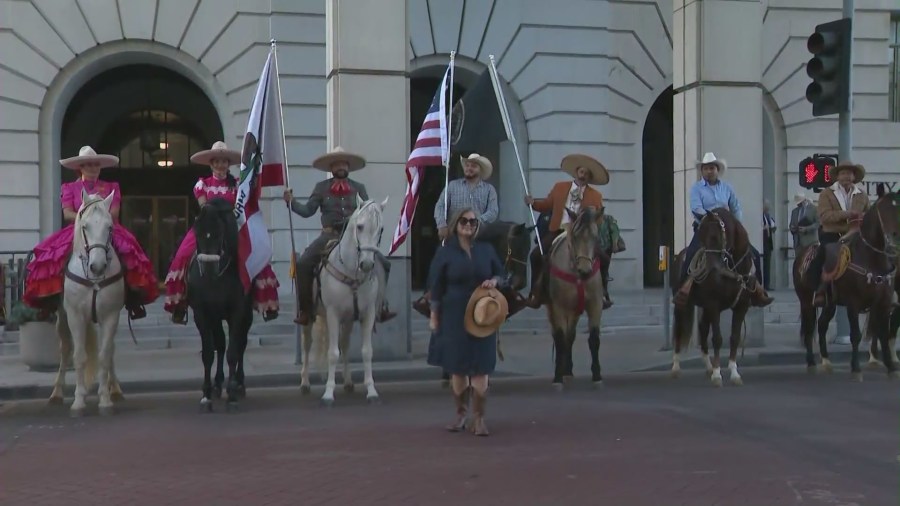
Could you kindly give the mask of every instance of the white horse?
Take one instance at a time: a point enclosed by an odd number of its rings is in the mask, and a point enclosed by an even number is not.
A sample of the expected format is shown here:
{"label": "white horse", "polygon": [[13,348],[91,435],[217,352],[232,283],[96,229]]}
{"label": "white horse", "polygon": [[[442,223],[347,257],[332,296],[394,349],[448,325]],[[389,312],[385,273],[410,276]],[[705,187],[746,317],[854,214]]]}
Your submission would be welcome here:
{"label": "white horse", "polygon": [[[320,291],[316,305],[316,320],[303,328],[303,353],[301,375],[301,393],[310,393],[309,374],[310,351],[313,339],[317,343],[318,361],[321,367],[327,352],[328,364],[328,373],[325,391],[321,399],[324,405],[330,406],[334,401],[335,371],[339,357],[343,359],[344,391],[353,392],[348,350],[350,334],[355,321],[359,321],[362,341],[361,352],[364,365],[364,378],[368,402],[378,402],[378,393],[375,388],[372,372],[372,336],[376,314],[380,310],[385,290],[385,275],[383,267],[377,256],[383,229],[382,214],[388,198],[379,204],[374,201],[362,201],[357,195],[357,209],[350,217],[339,242],[329,253],[319,276]],[[319,292],[314,285],[313,294]]]}
{"label": "white horse", "polygon": [[[113,219],[110,212],[114,193],[104,199],[98,195],[89,195],[82,189],[82,204],[77,214],[74,227],[73,252],[66,267],[62,301],[58,313],[57,329],[60,339],[60,365],[50,403],[63,403],[66,370],[69,362],[74,361],[76,384],[75,397],[70,409],[73,416],[81,416],[86,408],[85,397],[96,379],[98,383],[99,411],[104,415],[113,413],[113,400],[121,400],[122,394],[114,369],[114,340],[125,298],[124,270],[112,246]],[[100,340],[98,350],[98,336],[93,326],[99,322]]]}

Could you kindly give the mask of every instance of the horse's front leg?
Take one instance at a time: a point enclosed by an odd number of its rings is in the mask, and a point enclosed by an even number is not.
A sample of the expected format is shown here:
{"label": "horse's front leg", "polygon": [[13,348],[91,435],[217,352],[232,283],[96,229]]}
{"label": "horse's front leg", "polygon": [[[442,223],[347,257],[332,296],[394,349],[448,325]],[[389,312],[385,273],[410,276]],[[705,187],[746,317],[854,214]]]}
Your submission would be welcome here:
{"label": "horse's front leg", "polygon": [[115,349],[115,334],[118,326],[120,311],[114,311],[101,322],[99,326],[100,333],[99,336],[100,341],[98,367],[98,385],[99,411],[101,415],[109,415],[113,413],[114,409],[114,404],[111,397],[110,386],[111,372],[113,368]]}
{"label": "horse's front leg", "polygon": [[328,311],[326,315],[328,330],[328,348],[327,352],[328,364],[328,370],[325,391],[321,399],[322,403],[327,406],[331,406],[334,402],[335,375],[337,364],[339,357],[339,336],[341,329],[341,322],[335,311]]}
{"label": "horse's front leg", "polygon": [[349,347],[351,334],[353,326],[352,322],[342,323],[340,328],[339,343],[339,351],[341,358],[343,373],[343,387],[345,392],[350,393],[354,392],[354,386],[352,378],[352,374],[349,363]]}
{"label": "horse's front leg", "polygon": [[588,314],[589,334],[588,341],[591,358],[591,364],[592,382],[597,386],[602,385],[602,380],[601,367],[599,359],[600,337],[600,327],[603,301],[601,299],[589,309]]}
{"label": "horse's front leg", "polygon": [[[895,361],[893,344],[888,333],[890,324],[890,316],[882,311],[877,314],[877,318],[874,310],[870,312],[870,322],[878,332],[878,336],[872,337],[872,347],[874,348],[877,341],[881,347],[882,359],[887,371],[888,377],[892,379],[900,379],[900,373],[897,369],[897,362]],[[870,326],[870,336],[872,330]]]}
{"label": "horse's front leg", "polygon": [[[221,399],[223,391],[225,377],[224,370],[224,366],[227,350],[227,344],[228,340],[225,334],[221,321],[206,322],[205,328],[209,329],[210,335],[204,338],[204,346],[206,346],[205,340],[209,340],[210,357],[215,356],[216,366],[216,371],[212,390],[211,391],[212,398]],[[206,362],[204,358],[204,365],[209,375],[212,364],[212,359],[210,359],[210,365],[206,367]],[[197,313],[195,313],[195,322],[197,319]],[[207,396],[206,389],[204,395]]]}
{"label": "horse's front leg", "polygon": [[863,378],[859,362],[859,344],[861,340],[861,331],[859,327],[859,312],[855,307],[847,306],[847,313],[850,326],[852,352],[851,350],[851,370],[852,378],[857,381],[862,381]]}
{"label": "horse's front leg", "polygon": [[309,380],[309,376],[310,354],[313,340],[312,333],[312,324],[310,324],[302,327],[301,341],[302,341],[301,374],[301,384],[300,386],[301,394],[305,395],[311,393],[311,388]]}
{"label": "horse's front leg", "polygon": [[48,401],[49,404],[62,404],[64,400],[65,381],[66,373],[70,363],[72,363],[73,345],[73,339],[68,324],[68,319],[64,310],[60,308],[56,325],[59,338],[59,351],[60,356],[59,369],[54,384],[54,388]]}
{"label": "horse's front leg", "polygon": [[712,371],[710,378],[713,385],[717,387],[722,386],[722,378],[720,364],[720,352],[723,341],[723,337],[721,333],[720,322],[721,313],[717,309],[712,311],[704,311],[704,313],[709,313],[709,319],[713,334],[712,338],[713,346]]}
{"label": "horse's front leg", "polygon": [[728,365],[730,378],[730,382],[735,385],[743,385],[741,376],[738,371],[736,360],[738,349],[741,343],[741,332],[746,315],[749,308],[747,303],[742,303],[732,311],[731,331],[730,340],[729,361]]}
{"label": "horse's front leg", "polygon": [[827,346],[827,340],[826,336],[830,322],[834,317],[837,309],[836,305],[830,303],[823,308],[818,320],[818,327],[819,349],[821,360],[820,369],[824,372],[831,373],[833,369],[828,353]]}
{"label": "horse's front leg", "polygon": [[563,322],[559,321],[560,320],[552,309],[549,310],[550,321],[552,328],[552,336],[554,344],[555,360],[555,366],[552,384],[557,390],[561,390],[563,385],[563,376],[565,372],[566,359],[565,355],[566,329]]}
{"label": "horse's front leg", "polygon": [[376,312],[381,309],[376,305],[373,305],[371,309],[363,316],[361,323],[361,352],[364,368],[364,383],[367,390],[367,400],[370,404],[379,402],[379,395],[374,384],[372,360],[373,360],[373,350],[372,337]]}
{"label": "horse's front leg", "polygon": [[711,324],[711,320],[708,315],[710,311],[701,308],[698,323],[698,337],[700,342],[701,354],[701,359],[704,364],[707,376],[710,377],[713,371],[713,367],[709,355],[709,336]]}
{"label": "horse's front leg", "polygon": [[[89,352],[86,348],[86,327],[87,323],[82,315],[69,312],[68,320],[73,346],[73,364],[75,372],[75,386],[74,399],[72,404],[70,410],[72,416],[83,416],[86,406],[85,398],[87,394],[88,375],[93,376],[96,371],[88,371],[89,363]],[[96,364],[90,364],[91,368]]]}
{"label": "horse's front leg", "polygon": [[565,368],[563,380],[566,385],[571,384],[574,376],[573,371],[573,357],[574,343],[576,338],[578,319],[578,315],[571,315],[567,323],[565,335]]}
{"label": "horse's front leg", "polygon": [[237,375],[237,370],[242,346],[240,342],[241,325],[236,322],[232,319],[229,323],[229,332],[228,343],[226,353],[226,359],[228,366],[228,380],[226,389],[227,397],[226,409],[230,411],[236,409],[240,398],[239,383]]}
{"label": "horse's front leg", "polygon": [[[213,400],[211,374],[211,369],[216,354],[215,337],[214,339],[215,332],[214,328],[217,322],[209,321],[205,311],[195,311],[194,320],[200,334],[201,340],[201,357],[204,370],[204,378],[202,388],[202,396],[200,402],[200,410],[212,411],[213,407],[212,400]],[[224,353],[219,353],[220,364]],[[221,385],[217,396],[221,396]]]}

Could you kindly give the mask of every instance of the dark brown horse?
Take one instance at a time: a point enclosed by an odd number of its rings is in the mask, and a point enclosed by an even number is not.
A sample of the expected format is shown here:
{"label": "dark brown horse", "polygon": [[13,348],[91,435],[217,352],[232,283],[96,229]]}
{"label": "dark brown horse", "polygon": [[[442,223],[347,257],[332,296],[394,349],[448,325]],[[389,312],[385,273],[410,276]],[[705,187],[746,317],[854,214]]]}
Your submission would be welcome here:
{"label": "dark brown horse", "polygon": [[[693,331],[695,306],[701,309],[698,327],[702,356],[712,383],[716,386],[721,386],[720,351],[723,341],[720,325],[720,313],[728,309],[732,310],[729,361],[730,381],[736,385],[742,385],[736,362],[737,350],[741,343],[741,331],[750,303],[751,284],[757,281],[754,279],[752,250],[746,229],[727,209],[721,208],[706,212],[695,233],[701,247],[692,260],[688,272],[692,285],[687,303],[675,305],[673,328],[675,350],[673,356],[672,377],[678,377],[680,373],[680,352],[689,345]],[[676,257],[669,275],[674,295],[682,284],[680,277],[685,254],[683,249]],[[713,356],[710,362],[708,340],[710,329],[712,329]]]}
{"label": "dark brown horse", "polygon": [[[869,311],[869,332],[879,340],[883,361],[890,377],[899,377],[890,344],[892,300],[895,288],[897,255],[895,245],[900,236],[900,223],[898,223],[897,194],[886,192],[883,184],[877,184],[877,201],[865,212],[858,230],[847,234],[837,243],[827,245],[823,279],[830,280],[831,286],[826,301],[818,320],[819,347],[822,370],[831,371],[831,363],[828,357],[826,335],[829,324],[835,314],[837,306],[846,306],[850,326],[852,351],[850,368],[855,380],[862,380],[858,351],[862,336],[858,320],[860,312]],[[801,304],[801,331],[806,349],[807,368],[814,372],[815,364],[812,342],[817,310],[813,305],[813,299],[818,280],[808,278],[809,255],[815,254],[815,244],[804,250],[795,260],[793,270],[795,290]]]}

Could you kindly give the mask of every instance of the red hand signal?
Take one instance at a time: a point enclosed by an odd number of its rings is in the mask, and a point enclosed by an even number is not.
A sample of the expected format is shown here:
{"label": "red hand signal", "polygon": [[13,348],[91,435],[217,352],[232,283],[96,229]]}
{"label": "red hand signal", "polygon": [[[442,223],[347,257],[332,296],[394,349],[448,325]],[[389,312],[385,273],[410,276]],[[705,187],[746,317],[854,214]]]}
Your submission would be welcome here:
{"label": "red hand signal", "polygon": [[806,182],[810,184],[814,183],[818,170],[813,162],[808,162],[805,167],[805,178]]}

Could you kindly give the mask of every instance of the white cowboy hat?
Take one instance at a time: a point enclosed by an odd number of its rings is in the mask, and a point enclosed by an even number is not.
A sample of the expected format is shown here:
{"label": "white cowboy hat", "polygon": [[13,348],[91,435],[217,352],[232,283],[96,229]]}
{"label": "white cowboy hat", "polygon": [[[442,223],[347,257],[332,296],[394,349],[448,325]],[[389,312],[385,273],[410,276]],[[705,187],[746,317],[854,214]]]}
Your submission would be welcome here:
{"label": "white cowboy hat", "polygon": [[331,166],[334,162],[341,161],[345,161],[349,166],[348,171],[351,172],[361,169],[366,165],[366,160],[360,155],[345,151],[342,147],[338,146],[331,151],[315,159],[312,164],[313,167],[327,172],[331,172]]}
{"label": "white cowboy hat", "polygon": [[849,161],[842,161],[830,169],[830,179],[836,182],[838,173],[843,169],[849,169],[853,171],[854,175],[855,183],[861,182],[864,178],[866,173],[863,165],[859,164],[855,164]]}
{"label": "white cowboy hat", "polygon": [[564,157],[561,162],[561,169],[573,177],[576,177],[576,172],[579,167],[583,167],[587,169],[591,175],[591,179],[587,183],[597,185],[605,185],[609,183],[609,174],[607,170],[603,165],[593,157],[583,154],[571,154]]}
{"label": "white cowboy hat", "polygon": [[486,180],[491,177],[493,169],[492,164],[489,159],[477,153],[473,153],[466,157],[460,156],[460,162],[463,167],[468,160],[479,165],[480,169],[481,179]]}
{"label": "white cowboy hat", "polygon": [[701,160],[697,161],[696,165],[698,169],[705,165],[716,165],[718,168],[718,173],[720,174],[725,172],[727,168],[727,162],[723,159],[717,158],[713,152],[706,152]]}
{"label": "white cowboy hat", "polygon": [[799,191],[795,193],[794,198],[794,202],[799,204],[807,199],[805,193],[801,191]]}
{"label": "white cowboy hat", "polygon": [[68,169],[79,170],[81,165],[85,163],[96,162],[100,164],[100,168],[115,166],[119,163],[119,158],[115,156],[106,154],[97,154],[91,146],[84,146],[80,148],[78,156],[60,160],[60,164]]}
{"label": "white cowboy hat", "polygon": [[479,286],[473,293],[468,301],[464,316],[464,328],[471,336],[482,338],[490,335],[497,331],[506,319],[508,312],[508,303],[506,299],[498,290],[484,288]]}
{"label": "white cowboy hat", "polygon": [[207,165],[211,164],[212,160],[217,158],[226,159],[230,165],[235,165],[240,163],[241,159],[241,153],[235,150],[229,149],[224,141],[216,141],[213,145],[211,149],[200,151],[191,156],[190,162],[201,165]]}

